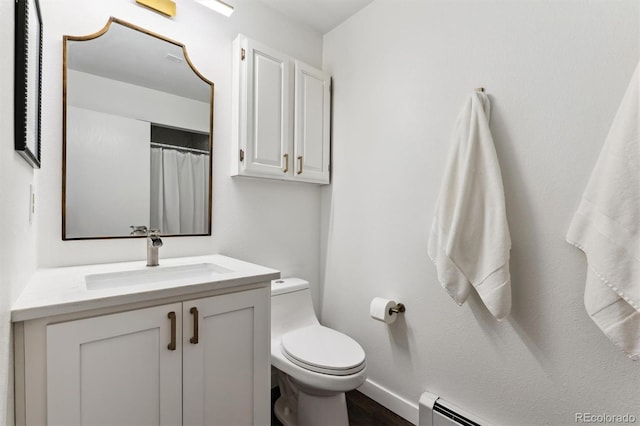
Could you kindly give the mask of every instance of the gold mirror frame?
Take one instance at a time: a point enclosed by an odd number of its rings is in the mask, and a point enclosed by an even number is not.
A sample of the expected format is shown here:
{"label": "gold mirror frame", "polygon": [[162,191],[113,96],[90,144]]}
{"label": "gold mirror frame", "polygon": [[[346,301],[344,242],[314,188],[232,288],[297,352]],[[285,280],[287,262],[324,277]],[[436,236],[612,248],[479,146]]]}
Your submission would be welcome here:
{"label": "gold mirror frame", "polygon": [[61,202],[62,224],[62,241],[79,240],[108,239],[141,238],[147,238],[143,236],[112,236],[66,237],[66,207],[67,143],[67,72],[68,50],[67,41],[86,41],[98,38],[108,31],[112,23],[116,23],[145,34],[175,45],[181,48],[187,63],[193,72],[210,87],[209,140],[209,171],[208,216],[208,232],[203,234],[162,234],[162,237],[175,237],[208,236],[212,235],[212,220],[213,214],[212,210],[213,174],[213,128],[214,106],[214,83],[202,75],[195,67],[190,59],[185,45],[181,43],[115,17],[110,17],[104,27],[96,33],[84,36],[63,35],[63,67],[62,126],[63,154],[62,159],[62,198]]}

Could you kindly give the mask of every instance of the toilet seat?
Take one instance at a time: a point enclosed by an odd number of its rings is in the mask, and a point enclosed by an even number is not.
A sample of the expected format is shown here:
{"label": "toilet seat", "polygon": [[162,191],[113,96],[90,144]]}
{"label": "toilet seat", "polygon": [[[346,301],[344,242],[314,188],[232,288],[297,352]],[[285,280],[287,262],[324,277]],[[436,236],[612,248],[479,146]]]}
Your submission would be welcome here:
{"label": "toilet seat", "polygon": [[281,339],[281,352],[288,360],[302,368],[319,373],[338,376],[344,376],[357,373],[365,368],[365,354],[361,346],[353,339],[335,330],[318,325],[313,325],[292,331],[283,335]]}

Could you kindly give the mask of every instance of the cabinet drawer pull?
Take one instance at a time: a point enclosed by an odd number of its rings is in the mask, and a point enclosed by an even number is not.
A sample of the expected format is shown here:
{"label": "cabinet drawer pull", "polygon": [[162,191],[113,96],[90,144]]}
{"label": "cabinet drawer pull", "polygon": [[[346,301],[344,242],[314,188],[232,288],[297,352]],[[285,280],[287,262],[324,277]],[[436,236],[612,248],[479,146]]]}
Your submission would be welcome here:
{"label": "cabinet drawer pull", "polygon": [[198,327],[198,323],[199,319],[198,310],[195,306],[190,309],[190,312],[193,316],[194,326],[193,333],[193,337],[190,338],[190,343],[193,344],[198,344],[198,338],[199,334]]}
{"label": "cabinet drawer pull", "polygon": [[287,173],[289,169],[289,155],[287,154],[283,154],[283,157],[285,161],[285,165],[283,171],[283,173]]}
{"label": "cabinet drawer pull", "polygon": [[177,350],[176,349],[176,315],[174,311],[168,313],[168,317],[171,321],[171,338],[170,342],[168,346],[168,350],[173,351]]}
{"label": "cabinet drawer pull", "polygon": [[303,170],[303,158],[302,156],[298,156],[297,158],[298,162],[298,169],[297,174],[302,174]]}

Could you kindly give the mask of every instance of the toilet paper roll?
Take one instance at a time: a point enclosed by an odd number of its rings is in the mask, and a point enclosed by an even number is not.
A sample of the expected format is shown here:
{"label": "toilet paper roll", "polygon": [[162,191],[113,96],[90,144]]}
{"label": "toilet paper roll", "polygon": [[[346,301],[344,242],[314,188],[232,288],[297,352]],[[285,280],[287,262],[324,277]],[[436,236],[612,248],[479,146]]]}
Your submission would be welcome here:
{"label": "toilet paper roll", "polygon": [[395,301],[379,297],[375,297],[371,302],[370,307],[370,316],[374,319],[389,324],[393,323],[397,319],[397,314],[390,315],[390,309],[397,305]]}

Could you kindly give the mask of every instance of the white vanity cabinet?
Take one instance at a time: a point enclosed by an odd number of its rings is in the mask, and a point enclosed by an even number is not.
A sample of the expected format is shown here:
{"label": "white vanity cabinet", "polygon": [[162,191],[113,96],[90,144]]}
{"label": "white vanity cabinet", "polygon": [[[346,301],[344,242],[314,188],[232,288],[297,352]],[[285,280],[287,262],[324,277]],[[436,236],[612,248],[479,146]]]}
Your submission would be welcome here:
{"label": "white vanity cabinet", "polygon": [[240,34],[233,43],[233,124],[232,175],[259,177],[314,183],[328,184],[330,176],[330,116],[331,80],[329,75]]}
{"label": "white vanity cabinet", "polygon": [[[138,286],[135,291],[128,288],[82,289],[77,280],[91,274],[96,267],[108,270],[108,274],[130,266],[105,267],[101,265],[44,271],[26,291],[34,295],[21,296],[14,311],[16,394],[16,424],[21,425],[113,425],[262,425],[270,423],[270,280],[280,277],[277,271],[218,255],[189,260],[195,267],[207,262],[227,271],[211,277],[201,284],[186,280],[183,286],[149,284],[149,292]],[[59,297],[55,304],[48,305],[35,301],[36,295],[49,290],[42,284],[69,276],[70,285],[58,287]],[[173,266],[166,266],[167,274],[177,273]],[[134,272],[147,271],[136,263]]]}
{"label": "white vanity cabinet", "polygon": [[49,425],[129,425],[146,424],[169,425],[241,425],[264,424],[269,421],[268,344],[268,290],[263,288],[102,316],[47,325],[47,419]]}

